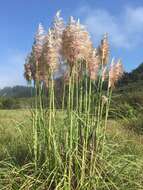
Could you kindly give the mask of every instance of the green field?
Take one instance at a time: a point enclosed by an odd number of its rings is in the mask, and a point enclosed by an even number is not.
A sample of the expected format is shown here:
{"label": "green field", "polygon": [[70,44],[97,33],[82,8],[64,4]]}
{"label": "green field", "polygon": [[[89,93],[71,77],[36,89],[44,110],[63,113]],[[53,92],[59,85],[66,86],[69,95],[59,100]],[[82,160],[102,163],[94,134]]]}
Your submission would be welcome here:
{"label": "green field", "polygon": [[[34,189],[45,190],[42,184],[46,183],[45,181],[45,177],[42,177],[42,172],[37,175],[34,173],[32,157],[32,123],[30,113],[28,110],[1,110],[0,113],[0,163],[1,167],[0,174],[0,189],[11,190],[16,190],[21,189],[25,190],[29,189],[34,190]],[[105,155],[105,159],[102,167],[106,172],[103,176],[106,178],[103,181],[103,187],[97,189],[108,189],[108,187],[112,189],[131,190],[141,190],[143,183],[143,175],[142,171],[143,165],[143,136],[137,134],[127,129],[122,120],[115,121],[115,120],[108,121],[106,149],[108,155]],[[60,112],[57,112],[58,118],[60,118]]]}

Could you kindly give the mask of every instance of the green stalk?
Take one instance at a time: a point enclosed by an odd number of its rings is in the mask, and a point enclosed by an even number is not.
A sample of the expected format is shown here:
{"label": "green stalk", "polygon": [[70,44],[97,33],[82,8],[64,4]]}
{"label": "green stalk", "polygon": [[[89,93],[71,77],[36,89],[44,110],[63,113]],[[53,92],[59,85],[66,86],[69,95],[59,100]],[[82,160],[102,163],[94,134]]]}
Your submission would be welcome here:
{"label": "green stalk", "polygon": [[79,89],[79,81],[77,79],[76,84],[76,111],[78,111],[79,103],[79,92],[78,94],[79,90],[78,87]]}
{"label": "green stalk", "polygon": [[68,116],[70,119],[70,125],[69,140],[69,150],[70,148],[69,154],[70,152],[69,157],[69,166],[68,171],[69,169],[68,174],[68,180],[69,190],[71,186],[72,170],[72,147],[73,141],[72,143],[73,137],[72,139],[73,135],[72,136],[73,132],[73,119],[72,115],[73,107],[73,89],[74,91],[73,86],[73,73],[74,75],[73,71],[74,73],[73,69],[75,68],[72,68],[70,79],[69,84],[69,92],[68,107]]}
{"label": "green stalk", "polygon": [[[83,130],[84,130],[83,148],[82,153],[82,164],[81,169],[82,167],[81,176],[81,185],[82,187],[85,175],[85,171],[86,161],[88,149],[87,145],[88,145],[89,129],[88,122],[89,116],[89,112],[88,114],[89,110],[88,103],[89,98],[88,94],[89,96],[88,89],[88,85],[87,70],[87,65],[86,63],[85,78],[86,76],[85,81],[85,97],[84,99],[85,103],[84,101],[85,109],[84,114],[88,115],[86,116],[88,117],[84,118],[86,121],[85,123],[87,124],[85,125]],[[91,90],[90,87],[89,90]]]}
{"label": "green stalk", "polygon": [[51,134],[52,120],[52,81],[50,81],[50,93],[49,91],[50,95],[49,106],[49,130],[51,136]]}
{"label": "green stalk", "polygon": [[[80,83],[80,87],[79,98],[79,108],[78,113],[80,117],[82,117],[83,109],[83,101],[82,103],[83,99],[83,83],[82,85],[83,81],[81,79]],[[79,135],[78,133],[79,138],[78,143],[79,149],[81,145],[82,147],[82,140],[83,142],[82,137],[82,129],[81,122],[78,118],[78,131]]]}
{"label": "green stalk", "polygon": [[97,116],[97,127],[96,131],[97,137],[98,138],[97,141],[97,147],[96,147],[98,151],[98,147],[100,142],[100,134],[101,136],[100,131],[101,123],[102,115],[101,117],[102,112],[101,114],[102,106],[102,90],[103,82],[102,78],[103,64],[103,60],[102,58],[101,65],[101,72],[99,77],[98,88],[98,100],[97,98],[98,103]]}
{"label": "green stalk", "polygon": [[92,168],[95,168],[96,162],[96,156],[98,153],[98,149],[100,138],[99,134],[100,136],[101,134],[99,132],[101,126],[101,122],[102,116],[101,118],[102,110],[102,89],[103,83],[102,78],[103,64],[103,60],[102,58],[101,65],[101,72],[99,76],[97,91],[98,98],[96,99],[95,114],[95,121],[94,119],[95,128],[93,128],[92,143],[91,161],[90,164],[90,175],[92,176],[96,175],[94,173],[94,169]]}
{"label": "green stalk", "polygon": [[38,83],[36,80],[35,89],[36,93],[35,104],[35,112],[33,120],[33,128],[34,140],[33,138],[34,142],[34,156],[35,170],[37,170],[38,156],[38,127],[37,129],[38,125],[37,127],[38,122],[37,124],[38,112]]}
{"label": "green stalk", "polygon": [[86,71],[85,76],[85,114],[87,112],[88,104],[88,88],[87,90],[88,86],[87,71],[87,64],[86,66],[86,70],[85,73]]}
{"label": "green stalk", "polygon": [[62,111],[64,111],[65,105],[65,98],[66,86],[64,81],[64,83],[63,86],[64,84],[63,91],[62,104]]}
{"label": "green stalk", "polygon": [[105,141],[106,134],[107,124],[108,119],[109,111],[111,101],[112,93],[112,87],[111,89],[109,88],[108,87],[107,93],[108,103],[107,101],[106,108],[105,119],[103,133],[103,138],[102,142],[103,140],[102,145],[102,155],[103,157],[103,153]]}
{"label": "green stalk", "polygon": [[52,123],[53,119],[52,121],[53,115],[53,80],[51,74],[52,73],[50,70],[50,74],[49,87],[49,103],[48,118],[48,135],[47,133],[48,137],[47,135],[48,143],[48,148],[47,146],[48,150],[48,153],[49,157],[48,155],[49,165],[50,169],[52,166],[50,162],[52,160],[53,163],[54,161],[52,157],[54,156],[52,156],[53,146],[52,147],[53,143],[52,131],[53,129],[51,128],[53,128],[52,124],[54,123]]}

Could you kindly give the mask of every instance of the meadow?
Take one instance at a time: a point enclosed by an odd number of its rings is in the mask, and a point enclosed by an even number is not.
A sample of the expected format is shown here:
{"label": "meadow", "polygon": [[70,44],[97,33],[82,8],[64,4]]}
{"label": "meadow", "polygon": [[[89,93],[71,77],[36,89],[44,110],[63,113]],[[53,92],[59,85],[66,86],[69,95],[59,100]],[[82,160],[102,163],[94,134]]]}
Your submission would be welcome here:
{"label": "meadow", "polygon": [[[32,160],[32,151],[33,147],[32,140],[32,124],[30,112],[29,110],[0,110],[0,145],[1,149],[0,156],[0,163],[1,167],[0,174],[0,189],[11,190],[24,189],[22,190],[32,189],[30,190],[36,189],[43,190],[48,188],[47,186],[48,182],[47,178],[48,168],[41,166],[35,173],[34,164]],[[141,190],[143,183],[143,176],[142,172],[143,164],[143,157],[142,153],[143,149],[143,136],[139,135],[132,131],[127,129],[122,120],[108,120],[107,136],[106,153],[102,159],[102,165],[100,166],[98,175],[94,177],[97,178],[99,186],[96,187],[96,189],[102,189]],[[87,183],[93,179],[87,177]],[[58,116],[62,113],[58,112]]]}

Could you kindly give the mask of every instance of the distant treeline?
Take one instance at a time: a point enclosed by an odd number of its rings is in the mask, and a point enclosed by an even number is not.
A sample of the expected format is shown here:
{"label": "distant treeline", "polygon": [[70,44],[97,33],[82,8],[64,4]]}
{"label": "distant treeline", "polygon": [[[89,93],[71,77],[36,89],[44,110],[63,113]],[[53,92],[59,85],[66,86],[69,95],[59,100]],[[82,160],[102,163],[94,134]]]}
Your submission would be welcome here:
{"label": "distant treeline", "polygon": [[0,90],[0,97],[4,97],[11,98],[9,97],[18,98],[23,98],[30,97],[34,96],[34,89],[33,87],[21,86],[16,86],[12,87],[6,87]]}

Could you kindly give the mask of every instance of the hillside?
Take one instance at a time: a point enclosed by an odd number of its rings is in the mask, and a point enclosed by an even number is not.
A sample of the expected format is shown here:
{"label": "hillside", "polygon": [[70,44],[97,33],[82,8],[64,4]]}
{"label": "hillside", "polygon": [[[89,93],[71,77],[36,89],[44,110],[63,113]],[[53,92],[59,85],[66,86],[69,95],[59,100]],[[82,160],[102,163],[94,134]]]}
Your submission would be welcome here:
{"label": "hillside", "polygon": [[6,97],[10,98],[8,97],[18,98],[31,97],[33,93],[33,88],[24,86],[15,86],[13,87],[6,87],[0,90],[0,96],[2,97]]}
{"label": "hillside", "polygon": [[126,71],[121,81],[122,85],[130,83],[138,82],[143,81],[143,63],[141,63],[138,67],[130,72],[127,73]]}

